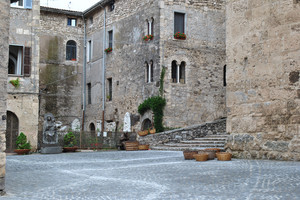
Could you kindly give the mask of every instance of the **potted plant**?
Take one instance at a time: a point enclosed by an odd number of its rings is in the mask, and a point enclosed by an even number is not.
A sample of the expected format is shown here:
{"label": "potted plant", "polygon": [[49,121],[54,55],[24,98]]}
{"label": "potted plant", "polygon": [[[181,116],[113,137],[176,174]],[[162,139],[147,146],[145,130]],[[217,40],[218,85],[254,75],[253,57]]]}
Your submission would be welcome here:
{"label": "potted plant", "polygon": [[74,152],[76,151],[78,147],[77,148],[76,143],[77,145],[75,136],[72,131],[69,131],[64,137],[64,148],[63,146],[64,152]]}
{"label": "potted plant", "polygon": [[151,35],[147,35],[143,37],[143,39],[144,41],[153,40],[153,37],[155,36]]}
{"label": "potted plant", "polygon": [[111,52],[112,50],[112,48],[110,46],[108,49],[107,47],[104,51],[107,53]]}
{"label": "potted plant", "polygon": [[19,78],[15,79],[17,80],[10,80],[9,82],[16,88],[18,88],[20,85]]}
{"label": "potted plant", "polygon": [[187,34],[178,32],[174,34],[174,38],[177,39],[185,40],[186,39],[186,35]]}
{"label": "potted plant", "polygon": [[29,153],[31,149],[31,145],[30,142],[27,141],[27,137],[22,131],[18,137],[17,136],[16,146],[17,144],[17,149],[13,150],[19,155],[29,154],[27,153]]}

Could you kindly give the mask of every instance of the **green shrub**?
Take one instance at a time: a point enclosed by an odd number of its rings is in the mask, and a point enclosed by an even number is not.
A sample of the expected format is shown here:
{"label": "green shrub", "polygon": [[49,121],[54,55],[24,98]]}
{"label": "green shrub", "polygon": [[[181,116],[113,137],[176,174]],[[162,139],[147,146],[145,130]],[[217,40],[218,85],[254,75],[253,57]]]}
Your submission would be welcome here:
{"label": "green shrub", "polygon": [[76,144],[76,139],[74,134],[72,134],[74,133],[70,131],[70,132],[65,135],[64,138],[64,147],[72,147],[76,146],[77,142]]}
{"label": "green shrub", "polygon": [[160,132],[164,131],[164,128],[162,123],[163,121],[163,110],[166,104],[166,100],[160,96],[155,96],[147,99],[141,104],[140,104],[138,108],[138,112],[142,115],[148,110],[152,110],[154,114],[154,126],[156,130],[156,132]]}
{"label": "green shrub", "polygon": [[30,142],[27,142],[27,137],[22,131],[18,137],[17,136],[16,146],[17,144],[17,149],[31,149],[31,145]]}

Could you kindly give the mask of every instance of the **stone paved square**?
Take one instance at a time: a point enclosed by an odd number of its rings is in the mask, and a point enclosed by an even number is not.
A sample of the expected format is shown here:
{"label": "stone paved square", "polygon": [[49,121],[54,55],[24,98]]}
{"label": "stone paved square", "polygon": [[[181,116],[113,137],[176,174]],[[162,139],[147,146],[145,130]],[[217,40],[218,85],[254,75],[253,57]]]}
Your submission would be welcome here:
{"label": "stone paved square", "polygon": [[75,199],[82,200],[96,199],[111,200],[134,200],[138,199],[149,200],[182,200],[186,199],[195,200],[216,200],[267,199],[283,199],[292,200],[300,199],[300,162],[291,162],[260,160],[244,160],[234,159],[228,162],[217,161],[197,162],[193,160],[184,160],[182,152],[168,151],[136,151],[132,152],[120,151],[110,151],[106,152],[70,153],[51,155],[34,154],[26,156],[7,156],[6,175],[6,185],[7,195],[0,198],[6,200],[43,200],[58,199],[69,200]]}

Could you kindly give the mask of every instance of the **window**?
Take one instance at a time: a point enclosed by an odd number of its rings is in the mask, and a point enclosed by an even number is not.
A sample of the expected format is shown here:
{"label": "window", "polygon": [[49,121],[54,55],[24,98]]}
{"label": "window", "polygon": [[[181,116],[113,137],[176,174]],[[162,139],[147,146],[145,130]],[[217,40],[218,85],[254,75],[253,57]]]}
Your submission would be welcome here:
{"label": "window", "polygon": [[90,39],[87,44],[87,62],[90,62],[92,59],[92,42]]}
{"label": "window", "polygon": [[183,60],[183,62],[181,62],[179,72],[179,79],[180,83],[184,84],[185,82],[185,68],[186,64]]}
{"label": "window", "polygon": [[226,86],[227,85],[226,80],[226,64],[223,68],[223,86]]}
{"label": "window", "polygon": [[112,30],[108,32],[109,38],[109,48],[112,48],[113,46],[113,31]]}
{"label": "window", "polygon": [[76,42],[72,40],[69,40],[66,45],[66,60],[69,60],[76,61]]}
{"label": "window", "polygon": [[145,62],[145,77],[146,77],[145,79],[147,83],[153,82],[154,80],[154,74],[153,76],[154,72],[154,67],[152,59],[148,65],[148,62]]}
{"label": "window", "polygon": [[30,9],[32,8],[32,0],[19,0],[13,3],[11,3],[12,8],[13,7],[16,7]]}
{"label": "window", "polygon": [[25,47],[25,48],[22,46],[10,45],[9,48],[9,57],[8,70],[8,74],[19,75],[30,76],[31,64],[31,48],[29,47]]}
{"label": "window", "polygon": [[90,17],[89,19],[89,23],[92,24],[93,24],[93,17]]}
{"label": "window", "polygon": [[174,15],[174,33],[181,32],[179,33],[184,33],[185,31],[185,14],[183,13],[179,13],[175,12]]}
{"label": "window", "polygon": [[172,82],[175,83],[177,83],[177,61],[173,60],[175,61],[172,61],[172,67],[171,74],[172,78],[171,76],[172,79]]}
{"label": "window", "polygon": [[89,83],[87,84],[88,94],[88,104],[91,104],[92,103],[91,100],[92,102],[91,97],[91,83]]}
{"label": "window", "polygon": [[109,78],[107,79],[108,83],[108,93],[107,97],[108,101],[112,101],[112,78]]}
{"label": "window", "polygon": [[146,19],[148,20],[146,20],[147,26],[147,35],[153,35],[154,33],[154,20],[152,17],[151,20]]}
{"label": "window", "polygon": [[171,78],[173,83],[180,83],[185,84],[185,72],[186,64],[183,60],[179,66],[177,63],[178,62],[174,60],[173,62],[172,60],[172,65]]}
{"label": "window", "polygon": [[115,7],[114,3],[115,5],[115,1],[113,0],[110,2],[109,9],[111,11],[113,11]]}
{"label": "window", "polygon": [[18,7],[24,7],[24,5],[23,0],[18,0],[17,2],[11,3],[11,6]]}
{"label": "window", "polygon": [[70,26],[76,26],[77,24],[77,19],[73,18],[68,18],[68,20],[67,25]]}

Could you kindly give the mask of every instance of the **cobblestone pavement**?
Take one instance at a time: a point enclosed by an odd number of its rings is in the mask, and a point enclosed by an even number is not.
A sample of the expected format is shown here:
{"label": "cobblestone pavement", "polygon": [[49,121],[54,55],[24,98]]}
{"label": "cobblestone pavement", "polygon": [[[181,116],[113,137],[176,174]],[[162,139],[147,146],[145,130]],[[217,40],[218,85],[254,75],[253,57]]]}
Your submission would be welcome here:
{"label": "cobblestone pavement", "polygon": [[104,200],[150,200],[154,199],[171,200],[200,199],[211,200],[226,200],[231,199],[242,200],[246,199],[253,200],[264,199],[268,200],[277,199],[284,199],[289,200],[300,199],[300,162],[289,162],[258,160],[236,160],[224,162],[215,160],[204,162],[197,162],[193,160],[184,161],[182,152],[150,151],[138,151],[134,152],[116,151],[109,152],[69,153],[50,155],[44,155],[36,154],[24,156],[7,156],[7,168],[6,181],[7,195],[0,198],[6,200],[16,199],[33,200],[51,199],[62,200],[80,199],[85,200],[91,199]]}

